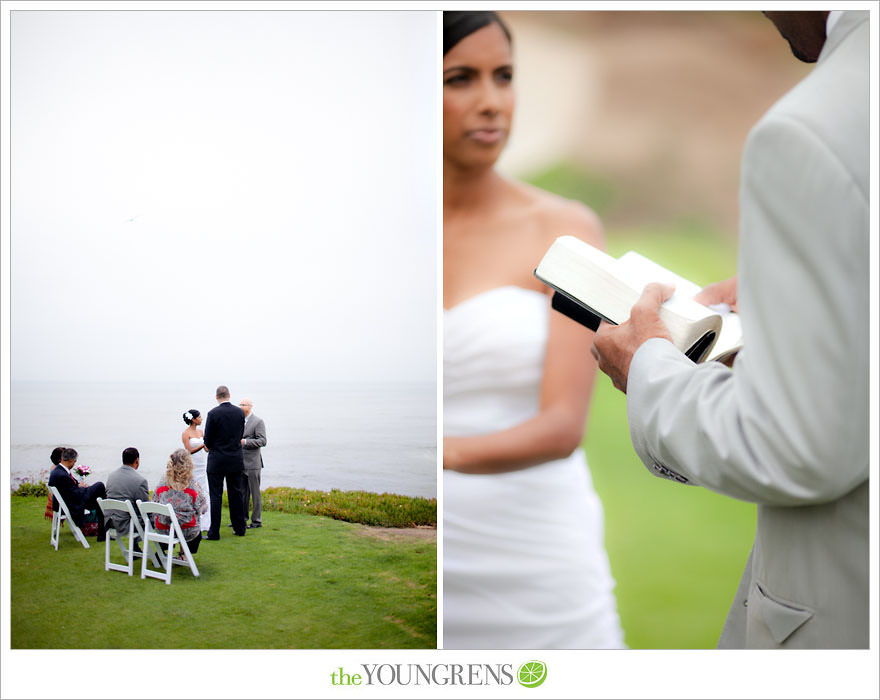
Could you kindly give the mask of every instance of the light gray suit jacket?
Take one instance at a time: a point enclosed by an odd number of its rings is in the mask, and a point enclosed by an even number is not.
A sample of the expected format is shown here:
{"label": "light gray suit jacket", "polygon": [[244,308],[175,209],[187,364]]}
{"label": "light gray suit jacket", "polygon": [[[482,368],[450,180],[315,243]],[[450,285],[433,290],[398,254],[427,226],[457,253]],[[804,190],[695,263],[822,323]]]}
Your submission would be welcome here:
{"label": "light gray suit jacket", "polygon": [[243,435],[245,442],[243,449],[244,467],[245,471],[257,471],[263,468],[263,462],[261,452],[261,448],[267,444],[267,440],[264,420],[252,413],[246,421]]}
{"label": "light gray suit jacket", "polygon": [[658,476],[692,484],[758,504],[756,540],[719,643],[720,647],[864,648],[868,646],[869,288],[869,25],[867,12],[846,12],[836,24],[812,72],[762,118],[749,135],[742,160],[740,199],[741,212],[738,304],[746,342],[731,371],[716,362],[695,366],[665,340],[651,338],[634,353],[628,380],[627,401],[632,441],[642,461]]}
{"label": "light gray suit jacket", "polygon": [[[133,468],[127,465],[122,465],[110,474],[105,485],[107,498],[122,500],[130,500],[137,514],[136,500],[139,499],[145,502],[149,500],[148,481]],[[105,526],[115,528],[118,533],[128,534],[129,515],[115,512],[105,518]]]}

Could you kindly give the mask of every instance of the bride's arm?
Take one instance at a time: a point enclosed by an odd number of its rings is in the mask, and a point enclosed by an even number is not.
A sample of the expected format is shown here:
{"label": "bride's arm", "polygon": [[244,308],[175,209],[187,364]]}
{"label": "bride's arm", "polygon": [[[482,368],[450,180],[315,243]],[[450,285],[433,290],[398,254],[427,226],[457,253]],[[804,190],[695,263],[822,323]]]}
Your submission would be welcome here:
{"label": "bride's arm", "polygon": [[196,448],[192,448],[190,444],[189,439],[187,435],[187,431],[185,430],[182,435],[182,441],[185,448],[190,454],[194,454],[200,450],[204,449],[204,444],[200,445]]}
{"label": "bride's arm", "polygon": [[581,443],[596,371],[595,361],[589,352],[594,333],[555,311],[551,311],[538,416],[504,431],[470,437],[445,437],[443,447],[444,468],[472,474],[487,474],[519,470],[551,460],[568,456]]}

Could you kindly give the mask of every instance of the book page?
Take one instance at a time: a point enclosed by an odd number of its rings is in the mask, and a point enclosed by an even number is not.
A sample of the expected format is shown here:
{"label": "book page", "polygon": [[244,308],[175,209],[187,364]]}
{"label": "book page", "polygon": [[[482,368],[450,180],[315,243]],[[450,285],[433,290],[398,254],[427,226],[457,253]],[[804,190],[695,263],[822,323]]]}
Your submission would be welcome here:
{"label": "book page", "polygon": [[[616,259],[572,236],[561,236],[554,241],[534,272],[536,277],[586,310],[590,316],[588,327],[595,328],[597,316],[616,324],[623,323],[629,318],[633,304],[637,301],[645,284],[655,280],[664,281],[678,283],[684,290],[679,289],[678,299],[667,300],[659,309],[660,319],[668,328],[673,344],[698,362],[710,350],[721,330],[721,316],[688,298],[687,292],[700,289],[691,283],[667,271],[642,257],[632,253],[627,257],[631,265],[627,273],[627,262]],[[645,270],[639,277],[631,270],[636,267]]]}
{"label": "book page", "polygon": [[641,292],[648,283],[655,282],[674,285],[675,290],[672,296],[664,305],[685,317],[696,320],[716,313],[707,307],[694,301],[693,297],[702,290],[700,286],[672,272],[653,261],[633,251],[629,251],[618,259],[619,265],[618,269],[621,276],[628,284]]}
{"label": "book page", "polygon": [[639,292],[628,284],[620,275],[620,264],[618,260],[572,236],[561,236],[554,242],[536,269],[535,274],[540,280],[576,300],[591,311],[613,323],[623,323],[628,317],[632,306],[638,298]]}
{"label": "book page", "polygon": [[716,342],[709,354],[709,358],[724,354],[742,346],[742,327],[740,317],[726,304],[706,306],[693,301],[693,297],[701,291],[701,287],[634,251],[629,251],[618,259],[620,272],[625,278],[627,283],[640,289],[650,282],[659,282],[675,285],[675,292],[667,303],[681,313],[680,306],[684,303],[691,313],[697,313],[694,305],[705,309],[707,313],[720,314],[722,321],[721,329]]}
{"label": "book page", "polygon": [[728,306],[727,310],[720,311],[722,322],[721,332],[717,341],[710,354],[710,359],[714,359],[714,357],[726,354],[731,351],[742,347],[743,343],[743,337],[741,320],[737,313],[731,311]]}

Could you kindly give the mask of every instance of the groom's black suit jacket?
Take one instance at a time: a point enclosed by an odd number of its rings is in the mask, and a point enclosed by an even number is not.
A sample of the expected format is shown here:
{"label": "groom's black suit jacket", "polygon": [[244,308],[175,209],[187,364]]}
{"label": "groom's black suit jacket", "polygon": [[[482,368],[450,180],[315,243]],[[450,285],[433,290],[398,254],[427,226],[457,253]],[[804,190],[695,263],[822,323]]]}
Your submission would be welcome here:
{"label": "groom's black suit jacket", "polygon": [[243,435],[245,420],[244,411],[228,402],[223,402],[208,412],[205,427],[204,442],[208,449],[207,473],[226,473],[243,471],[244,466],[241,442]]}

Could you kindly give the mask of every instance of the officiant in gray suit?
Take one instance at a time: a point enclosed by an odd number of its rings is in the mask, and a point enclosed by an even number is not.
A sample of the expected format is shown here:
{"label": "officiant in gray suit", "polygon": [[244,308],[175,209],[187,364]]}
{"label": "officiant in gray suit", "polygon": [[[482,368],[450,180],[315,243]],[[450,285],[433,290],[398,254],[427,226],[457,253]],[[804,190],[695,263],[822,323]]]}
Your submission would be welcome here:
{"label": "officiant in gray suit", "polygon": [[698,298],[705,303],[724,301],[737,305],[744,329],[744,345],[731,370],[717,363],[695,365],[673,346],[656,311],[671,289],[649,284],[624,325],[601,325],[592,346],[600,367],[626,395],[632,443],[643,462],[655,475],[757,503],[757,536],[718,646],[722,647],[867,648],[869,629],[868,473],[869,469],[869,12],[765,12],[801,60],[817,63],[809,75],[771,108],[752,130],[746,142],[741,168],[739,277],[704,290]]}
{"label": "officiant in gray suit", "polygon": [[266,433],[264,421],[253,413],[253,403],[249,397],[241,400],[239,405],[245,414],[245,426],[242,441],[244,464],[244,478],[243,482],[244,498],[244,512],[246,521],[250,512],[250,523],[247,527],[251,529],[261,527],[261,473],[263,466],[261,450],[267,443]]}

